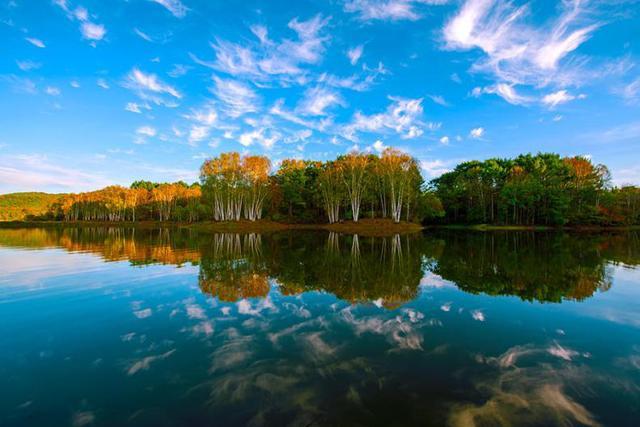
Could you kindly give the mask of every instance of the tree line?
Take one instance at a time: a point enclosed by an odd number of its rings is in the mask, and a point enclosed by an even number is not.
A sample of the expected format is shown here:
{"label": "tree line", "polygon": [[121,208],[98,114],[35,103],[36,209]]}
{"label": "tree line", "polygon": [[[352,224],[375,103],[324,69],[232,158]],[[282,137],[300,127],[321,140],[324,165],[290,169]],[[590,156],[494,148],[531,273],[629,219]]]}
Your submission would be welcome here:
{"label": "tree line", "polygon": [[193,222],[202,220],[227,221],[270,219],[276,221],[295,223],[333,223],[345,220],[357,222],[363,218],[388,218],[397,223],[401,220],[426,223],[518,225],[623,225],[640,224],[640,188],[634,186],[612,187],[607,166],[594,164],[586,157],[562,157],[553,153],[527,154],[511,159],[494,158],[483,161],[466,161],[432,181],[424,183],[417,160],[401,151],[389,147],[380,154],[353,152],[328,161],[283,159],[275,169],[268,157],[230,152],[205,160],[200,169],[200,181],[189,185],[183,182],[159,183],[136,181],[130,187],[110,186],[97,191],[66,195],[51,206],[49,217],[69,221],[131,221],[148,220]]}
{"label": "tree line", "polygon": [[266,156],[244,155],[234,152],[224,153],[204,161],[200,169],[200,181],[191,185],[182,182],[170,183],[156,183],[136,180],[130,187],[110,186],[97,191],[66,195],[51,207],[51,217],[67,221],[130,221],[147,220],[195,222],[201,220],[226,221],[255,221],[267,217],[272,220],[304,223],[325,222],[333,223],[344,220],[358,221],[364,216],[372,218],[389,218],[396,222],[403,220],[419,222],[430,216],[441,215],[443,211],[433,193],[426,189],[416,160],[403,152],[389,148],[380,155],[353,152],[325,162],[285,158],[273,174],[271,161]]}
{"label": "tree line", "polygon": [[431,186],[444,207],[445,213],[442,221],[446,223],[513,225],[623,225],[640,224],[640,188],[634,186],[612,187],[608,168],[604,165],[592,163],[590,159],[580,156],[563,158],[557,154],[541,153],[536,155],[527,154],[511,159],[494,158],[483,161],[470,161],[459,164],[451,171],[430,182]]}

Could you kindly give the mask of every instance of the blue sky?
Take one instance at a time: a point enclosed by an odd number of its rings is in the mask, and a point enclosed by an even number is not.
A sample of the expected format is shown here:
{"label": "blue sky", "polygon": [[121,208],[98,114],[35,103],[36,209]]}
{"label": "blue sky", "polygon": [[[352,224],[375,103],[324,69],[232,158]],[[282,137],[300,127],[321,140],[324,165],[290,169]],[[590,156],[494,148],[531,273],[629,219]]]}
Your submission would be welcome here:
{"label": "blue sky", "polygon": [[83,191],[111,184],[127,185],[135,179],[195,181],[203,158],[229,150],[269,155],[276,165],[282,158],[299,157],[324,160],[355,149],[377,152],[391,145],[405,150],[420,160],[425,179],[435,177],[464,160],[514,156],[524,152],[553,151],[565,155],[585,155],[610,167],[615,184],[640,183],[640,3],[636,0],[567,1],[433,0],[302,0],[298,1],[112,0],[1,0],[0,13],[0,191]]}

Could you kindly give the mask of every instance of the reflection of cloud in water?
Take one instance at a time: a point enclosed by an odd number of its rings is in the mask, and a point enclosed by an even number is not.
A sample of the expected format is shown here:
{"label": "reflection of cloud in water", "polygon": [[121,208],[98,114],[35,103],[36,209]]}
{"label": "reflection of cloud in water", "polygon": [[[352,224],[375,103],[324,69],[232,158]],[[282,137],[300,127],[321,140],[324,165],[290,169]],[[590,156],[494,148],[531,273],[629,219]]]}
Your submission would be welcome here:
{"label": "reflection of cloud in water", "polygon": [[421,333],[413,328],[409,322],[403,321],[402,317],[398,316],[393,319],[385,320],[380,317],[369,317],[361,319],[356,319],[351,310],[348,308],[342,310],[342,318],[353,327],[356,334],[361,335],[365,333],[384,335],[388,342],[395,344],[398,350],[422,350],[423,337]]}
{"label": "reflection of cloud in water", "polygon": [[410,323],[416,323],[423,319],[424,319],[424,314],[421,312],[411,309],[403,309],[402,312],[408,315]]}
{"label": "reflection of cloud in water", "polygon": [[199,319],[201,320],[206,319],[205,311],[199,306],[195,304],[191,304],[193,305],[188,305],[186,309],[187,310],[187,314],[190,319]]}
{"label": "reflection of cloud in water", "polygon": [[[580,390],[592,373],[584,368],[568,368],[556,370],[547,365],[538,365],[533,367],[510,369],[476,384],[475,389],[489,396],[483,404],[453,404],[448,421],[453,426],[470,427],[484,425],[500,426],[523,425],[561,425],[566,426],[578,424],[589,426],[599,426],[600,424],[584,406],[574,400],[565,390],[565,385],[571,383],[573,390]],[[509,360],[509,356],[517,358],[526,348],[520,347],[506,353],[500,358],[505,366],[514,367],[513,360]]]}
{"label": "reflection of cloud in water", "polygon": [[302,305],[299,306],[295,304],[286,302],[282,304],[282,307],[289,310],[295,315],[299,317],[306,318],[310,318],[311,316],[311,312]]}
{"label": "reflection of cloud in water", "polygon": [[453,283],[446,280],[430,271],[426,271],[420,281],[420,287],[424,289],[427,288],[434,288],[438,289],[446,287],[456,287]]}
{"label": "reflection of cloud in water", "polygon": [[148,356],[140,360],[135,362],[129,367],[127,371],[127,375],[131,376],[142,370],[146,370],[150,368],[150,365],[154,362],[159,360],[163,360],[171,356],[171,355],[177,350],[173,349],[171,350],[159,355]]}
{"label": "reflection of cloud in water", "polygon": [[245,299],[240,300],[236,303],[239,314],[251,315],[256,316],[260,315],[261,311],[269,309],[272,313],[277,311],[277,309],[269,297],[268,295],[267,297],[259,301],[254,308],[249,300]]}
{"label": "reflection of cloud in water", "polygon": [[150,317],[152,314],[152,309],[148,308],[146,309],[136,311],[135,310],[133,314],[139,319],[144,319]]}
{"label": "reflection of cloud in water", "polygon": [[217,372],[223,370],[228,370],[236,368],[240,365],[248,361],[253,355],[252,345],[254,340],[253,337],[247,336],[238,336],[235,330],[228,332],[234,336],[230,340],[220,347],[213,353],[212,358],[213,359],[210,370],[212,372]]}
{"label": "reflection of cloud in water", "polygon": [[471,312],[472,318],[477,321],[484,322],[485,320],[485,316],[483,312],[479,310],[475,310]]}
{"label": "reflection of cloud in water", "polygon": [[333,355],[336,353],[336,349],[330,346],[327,342],[323,340],[322,336],[323,332],[315,332],[300,336],[300,339],[304,342],[304,346],[306,347],[309,358],[316,360],[324,359]]}
{"label": "reflection of cloud in water", "polygon": [[95,421],[95,416],[93,412],[89,411],[84,411],[80,412],[73,413],[72,422],[72,427],[82,427],[93,424]]}
{"label": "reflection of cloud in water", "polygon": [[293,334],[301,329],[308,327],[324,324],[324,318],[322,316],[301,322],[286,328],[278,332],[273,333],[269,333],[267,337],[273,345],[278,345],[278,341],[282,338]]}
{"label": "reflection of cloud in water", "polygon": [[553,343],[555,344],[547,349],[548,353],[554,356],[562,359],[567,361],[571,361],[573,357],[577,356],[579,353],[570,349],[562,347],[557,343]]}
{"label": "reflection of cloud in water", "polygon": [[195,335],[199,335],[202,334],[207,336],[211,336],[213,334],[214,330],[214,326],[213,322],[206,320],[195,325],[192,329],[192,330]]}

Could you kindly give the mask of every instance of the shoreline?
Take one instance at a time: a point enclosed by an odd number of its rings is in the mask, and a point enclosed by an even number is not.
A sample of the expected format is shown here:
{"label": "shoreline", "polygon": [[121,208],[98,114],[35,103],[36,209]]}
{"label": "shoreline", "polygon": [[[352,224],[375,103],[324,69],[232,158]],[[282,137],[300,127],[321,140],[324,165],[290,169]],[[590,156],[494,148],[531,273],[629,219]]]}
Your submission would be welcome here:
{"label": "shoreline", "polygon": [[356,223],[349,221],[331,224],[324,224],[284,223],[267,220],[250,221],[246,220],[221,222],[205,221],[190,223],[184,222],[138,221],[134,222],[128,221],[115,222],[103,221],[77,221],[73,222],[57,221],[20,221],[0,222],[0,229],[10,229],[48,227],[52,228],[59,227],[116,227],[145,229],[158,228],[178,228],[195,230],[200,232],[221,233],[265,233],[294,230],[321,231],[335,232],[345,234],[356,234],[364,236],[385,236],[397,234],[404,234],[421,232],[424,228],[421,224],[403,222],[395,223],[387,219],[364,219]]}
{"label": "shoreline", "polygon": [[536,232],[545,231],[593,232],[630,231],[640,230],[640,225],[624,226],[562,226],[558,227],[537,225],[529,226],[497,225],[477,224],[473,225],[457,224],[430,225],[424,226],[420,224],[402,221],[397,224],[388,219],[362,219],[357,223],[346,221],[332,224],[304,223],[286,223],[267,220],[250,221],[246,220],[221,222],[207,221],[189,223],[185,222],[161,221],[123,221],[119,222],[101,221],[77,221],[73,222],[57,221],[0,221],[0,229],[34,228],[41,227],[116,227],[150,229],[155,228],[179,228],[192,229],[200,232],[245,233],[264,233],[294,230],[319,231],[326,231],[347,234],[357,234],[365,236],[382,236],[415,233],[427,230],[453,230],[482,232],[505,231],[532,231]]}

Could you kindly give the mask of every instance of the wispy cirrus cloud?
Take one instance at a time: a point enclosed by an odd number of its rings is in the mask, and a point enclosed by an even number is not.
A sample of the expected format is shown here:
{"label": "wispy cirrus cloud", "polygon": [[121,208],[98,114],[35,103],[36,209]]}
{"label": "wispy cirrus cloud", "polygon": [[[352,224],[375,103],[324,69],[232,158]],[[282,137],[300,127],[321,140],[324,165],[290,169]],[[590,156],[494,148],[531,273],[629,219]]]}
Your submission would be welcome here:
{"label": "wispy cirrus cloud", "polygon": [[567,90],[560,90],[546,95],[542,98],[541,102],[552,109],[558,105],[572,101],[576,99],[583,99],[587,96],[583,94],[575,95],[570,94]]}
{"label": "wispy cirrus cloud", "polygon": [[414,21],[420,19],[421,15],[417,9],[421,5],[440,5],[448,3],[448,0],[347,0],[344,5],[344,10],[349,13],[355,13],[359,19],[364,21],[379,20],[397,21],[404,20],[409,20]]}
{"label": "wispy cirrus cloud", "polygon": [[167,10],[177,18],[184,18],[189,10],[180,0],[149,0],[160,5],[167,9]]}
{"label": "wispy cirrus cloud", "polygon": [[472,70],[492,75],[499,84],[508,86],[495,86],[495,93],[512,103],[522,103],[522,99],[513,96],[516,85],[529,85],[538,88],[550,85],[559,86],[579,85],[588,74],[582,75],[581,71],[586,60],[582,56],[569,56],[589,39],[602,23],[592,19],[588,2],[577,0],[561,2],[559,17],[539,26],[526,23],[525,19],[531,12],[528,4],[517,6],[512,3],[495,0],[466,0],[458,11],[445,25],[443,29],[444,48],[452,50],[463,50],[480,49],[485,55],[473,64]]}
{"label": "wispy cirrus cloud", "polygon": [[364,47],[363,45],[359,45],[352,48],[347,51],[347,56],[351,65],[356,65],[363,53],[363,49]]}
{"label": "wispy cirrus cloud", "polygon": [[16,63],[19,69],[23,71],[29,71],[36,70],[40,68],[41,68],[42,64],[40,63],[29,60],[25,60],[23,61],[17,60]]}
{"label": "wispy cirrus cloud", "polygon": [[527,104],[533,101],[532,97],[521,95],[517,91],[514,84],[500,83],[482,88],[480,87],[475,87],[470,94],[475,97],[479,97],[483,94],[495,94],[511,104],[516,105],[522,105]]}
{"label": "wispy cirrus cloud", "polygon": [[[161,80],[156,74],[150,73],[146,73],[137,68],[133,68],[129,73],[124,81],[123,86],[133,91],[139,97],[159,105],[164,105],[170,107],[176,106],[175,102],[170,99],[181,99],[182,95],[177,89]],[[168,100],[167,95],[170,97]]]}
{"label": "wispy cirrus cloud", "polygon": [[54,0],[54,3],[64,11],[69,20],[79,22],[80,24],[80,31],[84,39],[89,40],[95,46],[96,42],[101,40],[106,36],[107,31],[104,25],[93,22],[90,18],[91,16],[88,10],[82,6],[72,7],[70,1],[66,0]]}
{"label": "wispy cirrus cloud", "polygon": [[327,88],[316,86],[306,90],[304,96],[296,109],[303,114],[314,116],[323,116],[327,115],[327,110],[335,106],[342,106],[346,105],[340,94],[333,90]]}
{"label": "wispy cirrus cloud", "polygon": [[[187,143],[192,146],[196,146],[200,142],[204,140],[210,136],[211,130],[218,122],[218,113],[211,104],[207,104],[198,109],[192,109],[190,113],[184,116],[187,120],[191,121],[187,137]],[[178,138],[182,138],[182,132],[175,128],[174,133]]]}
{"label": "wispy cirrus cloud", "polygon": [[259,97],[249,85],[232,79],[222,79],[216,76],[214,78],[215,86],[212,91],[216,96],[225,106],[224,112],[232,118],[236,118],[248,113],[257,112],[259,107]]}
{"label": "wispy cirrus cloud", "polygon": [[149,42],[153,42],[154,41],[153,38],[146,33],[141,30],[137,28],[134,28],[133,32],[137,35],[144,40]]}
{"label": "wispy cirrus cloud", "polygon": [[41,40],[37,38],[31,37],[26,37],[25,40],[34,46],[40,48],[44,48],[46,47],[45,43]]}
{"label": "wispy cirrus cloud", "polygon": [[622,89],[618,91],[628,102],[633,103],[640,101],[640,77],[637,77],[629,83],[625,85]]}
{"label": "wispy cirrus cloud", "polygon": [[284,83],[288,84],[295,83],[302,84],[307,81],[301,78],[304,64],[316,64],[321,60],[326,50],[326,45],[331,38],[324,31],[330,19],[319,14],[305,21],[294,18],[289,22],[288,27],[298,36],[294,39],[285,38],[277,42],[269,38],[266,27],[256,26],[251,27],[253,33],[258,39],[258,43],[235,43],[219,39],[211,44],[215,54],[215,58],[213,62],[204,61],[192,54],[192,59],[199,64],[233,76],[237,78],[245,78],[261,82],[269,81],[273,78],[278,78]]}

